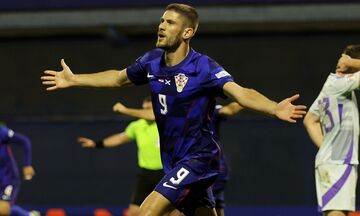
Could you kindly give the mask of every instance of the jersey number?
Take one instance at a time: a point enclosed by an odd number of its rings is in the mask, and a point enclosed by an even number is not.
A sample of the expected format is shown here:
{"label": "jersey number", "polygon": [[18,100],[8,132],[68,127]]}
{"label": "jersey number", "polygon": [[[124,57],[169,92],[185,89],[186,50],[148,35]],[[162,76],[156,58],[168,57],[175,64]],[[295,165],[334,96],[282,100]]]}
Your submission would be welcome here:
{"label": "jersey number", "polygon": [[175,177],[170,178],[170,181],[175,185],[176,185],[180,184],[189,173],[190,172],[186,169],[182,167],[177,173],[177,179],[173,178]]}
{"label": "jersey number", "polygon": [[168,111],[167,106],[166,99],[166,95],[161,94],[157,95],[159,96],[159,103],[161,104],[162,108],[161,107],[160,111],[162,115],[166,115]]}
{"label": "jersey number", "polygon": [[329,120],[329,124],[327,125],[324,124],[324,128],[326,133],[330,132],[333,128],[334,127],[334,123],[333,116],[330,110],[329,109],[330,103],[330,99],[327,97],[323,98],[324,99],[319,102],[323,105],[323,106],[325,110],[325,114],[327,115]]}

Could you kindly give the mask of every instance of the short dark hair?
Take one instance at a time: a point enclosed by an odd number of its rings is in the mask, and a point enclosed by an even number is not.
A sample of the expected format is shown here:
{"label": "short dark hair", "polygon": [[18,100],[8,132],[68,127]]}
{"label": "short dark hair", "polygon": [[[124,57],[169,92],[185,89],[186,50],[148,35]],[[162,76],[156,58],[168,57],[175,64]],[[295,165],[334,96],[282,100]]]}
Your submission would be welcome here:
{"label": "short dark hair", "polygon": [[190,27],[194,29],[194,33],[197,29],[199,24],[199,16],[195,8],[189,5],[177,3],[170,3],[165,9],[165,11],[170,10],[174,11],[180,14],[186,18]]}
{"label": "short dark hair", "polygon": [[348,45],[344,50],[344,54],[348,55],[352,58],[360,59],[360,45]]}

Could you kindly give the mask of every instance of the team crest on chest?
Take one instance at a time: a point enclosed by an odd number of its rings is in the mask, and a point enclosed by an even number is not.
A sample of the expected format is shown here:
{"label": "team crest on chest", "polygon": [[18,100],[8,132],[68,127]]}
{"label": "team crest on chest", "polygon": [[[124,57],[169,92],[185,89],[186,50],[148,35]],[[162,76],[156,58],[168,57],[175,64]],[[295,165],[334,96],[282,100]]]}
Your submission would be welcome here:
{"label": "team crest on chest", "polygon": [[177,92],[181,93],[183,90],[183,89],[185,86],[188,80],[188,78],[185,74],[181,73],[179,73],[179,74],[175,76],[175,81]]}

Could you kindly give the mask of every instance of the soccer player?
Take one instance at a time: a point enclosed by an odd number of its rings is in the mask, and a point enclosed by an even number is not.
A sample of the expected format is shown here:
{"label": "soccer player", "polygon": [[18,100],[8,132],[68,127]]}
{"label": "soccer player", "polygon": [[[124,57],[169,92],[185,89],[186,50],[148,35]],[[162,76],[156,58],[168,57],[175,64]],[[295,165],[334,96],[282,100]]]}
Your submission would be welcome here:
{"label": "soccer player", "polygon": [[[84,137],[79,137],[78,141],[83,147],[90,148],[106,148],[118,146],[136,141],[138,152],[138,165],[140,168],[140,172],[137,179],[136,188],[130,204],[128,208],[128,216],[137,216],[139,213],[139,207],[144,200],[154,189],[157,183],[164,177],[164,173],[162,167],[160,154],[158,130],[153,117],[152,120],[146,120],[141,118],[136,121],[131,122],[126,128],[124,132],[112,135],[100,141],[96,142],[94,140]],[[127,108],[120,103],[116,103],[113,108],[114,112],[119,112],[130,116],[137,117],[136,113],[142,113],[137,109]],[[152,113],[152,107],[151,98],[147,96],[144,100],[142,105],[144,110]],[[120,109],[121,104],[124,109]],[[129,112],[124,111],[129,109]]]}
{"label": "soccer player", "polygon": [[31,142],[29,138],[22,134],[14,131],[10,129],[3,125],[0,125],[0,216],[7,216],[9,215],[14,216],[34,216],[41,215],[36,211],[29,211],[25,210],[19,206],[15,205],[16,198],[20,188],[21,181],[17,165],[12,150],[12,144],[22,145],[24,153],[23,168],[23,176],[25,180],[31,180],[35,174],[35,172],[31,164],[32,163],[31,148]]}
{"label": "soccer player", "polygon": [[[356,72],[358,69],[347,68],[347,70],[342,72],[331,73],[328,77],[319,95],[312,105],[304,120],[304,124],[311,139],[319,149],[315,162],[315,171],[317,198],[319,207],[319,211],[323,212],[323,216],[343,216],[348,215],[348,212],[355,210],[355,193],[357,181],[358,148],[359,130],[359,123],[358,108],[355,96],[354,90],[359,89],[360,81],[360,72]],[[360,59],[360,45],[351,45],[345,48],[344,53],[350,57]]]}
{"label": "soccer player", "polygon": [[151,92],[153,107],[159,132],[162,163],[166,174],[153,191],[145,200],[140,207],[140,215],[164,215],[176,208],[188,215],[216,215],[211,187],[219,172],[219,148],[213,139],[209,125],[211,119],[207,117],[212,113],[215,103],[215,98],[219,96],[228,96],[244,107],[253,110],[293,123],[298,118],[302,118],[305,113],[305,106],[292,104],[300,95],[295,95],[278,103],[271,100],[254,90],[242,87],[235,83],[227,71],[208,56],[199,53],[192,49],[189,44],[197,29],[199,20],[197,12],[193,7],[183,4],[171,4],[166,7],[159,24],[156,45],[157,49],[152,50],[142,56],[133,64],[122,70],[110,70],[92,74],[74,74],[62,58],[61,63],[63,69],[59,71],[47,70],[41,78],[49,91],[77,86],[78,87],[120,87],[132,84],[138,85],[149,84]]}

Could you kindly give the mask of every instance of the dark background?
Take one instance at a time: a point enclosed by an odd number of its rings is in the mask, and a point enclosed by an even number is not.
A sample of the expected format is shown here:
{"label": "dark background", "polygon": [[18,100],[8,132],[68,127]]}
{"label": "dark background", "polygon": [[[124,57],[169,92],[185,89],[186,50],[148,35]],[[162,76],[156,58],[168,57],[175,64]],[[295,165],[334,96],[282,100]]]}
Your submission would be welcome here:
{"label": "dark background", "polygon": [[[130,87],[122,89],[69,89],[47,93],[39,80],[45,69],[61,70],[60,59],[63,58],[75,73],[88,73],[111,69],[123,69],[148,50],[154,48],[156,24],[152,33],[132,34],[118,34],[117,30],[105,27],[106,31],[75,32],[72,26],[70,33],[54,33],[54,29],[36,29],[36,34],[31,34],[32,30],[25,27],[19,32],[14,30],[9,34],[4,33],[5,29],[0,29],[1,100],[0,105],[0,117],[12,128],[29,136],[33,143],[33,160],[37,175],[32,182],[24,183],[19,196],[19,204],[32,205],[127,205],[132,191],[137,171],[136,144],[131,144],[120,148],[97,150],[82,149],[76,142],[77,136],[88,136],[97,140],[117,132],[121,132],[132,119],[115,115],[111,108],[115,102],[120,101],[131,107],[141,107],[141,99],[148,95],[148,86]],[[331,28],[322,29],[322,23],[317,24],[318,28],[300,26],[298,31],[296,23],[286,24],[292,28],[280,27],[273,31],[268,26],[265,31],[260,28],[229,31],[232,26],[227,23],[227,30],[202,32],[200,27],[199,32],[192,42],[192,47],[199,52],[209,55],[233,75],[236,82],[243,86],[253,88],[277,102],[298,92],[302,97],[295,103],[311,106],[328,74],[334,71],[337,61],[346,45],[359,43],[360,30],[352,26],[342,29],[341,25]],[[226,194],[227,204],[236,206],[253,205],[267,206],[292,205],[316,206],[316,200],[314,178],[314,158],[317,150],[308,138],[301,121],[295,124],[284,123],[258,114],[246,111],[222,123],[222,141],[232,171]],[[32,1],[33,5],[19,0],[0,4],[0,9],[7,10],[70,9],[79,8],[86,9],[85,5],[70,6],[65,2],[50,1],[52,5],[39,6],[41,1]],[[100,1],[97,8],[120,7]],[[21,157],[19,148],[15,147],[17,157]],[[210,1],[204,1],[205,5],[217,3]],[[220,100],[219,103],[226,104],[229,100]],[[53,32],[50,36],[46,34],[48,30]],[[153,5],[166,3],[157,1]],[[228,1],[232,4],[239,1]],[[271,1],[277,3],[286,1]]]}
{"label": "dark background", "polygon": [[[126,104],[133,106],[140,106],[142,97],[147,95],[147,87],[128,87],[124,89],[99,90],[79,89],[72,89],[54,92],[46,92],[41,84],[40,77],[45,69],[61,70],[60,60],[62,57],[75,73],[88,73],[111,69],[122,69],[133,63],[140,56],[154,47],[156,37],[150,35],[141,37],[130,37],[127,42],[119,43],[99,37],[73,37],[42,39],[0,39],[1,52],[0,57],[2,61],[1,68],[2,80],[1,91],[5,93],[2,97],[4,102],[0,106],[1,113],[7,116],[54,116],[58,115],[73,116],[82,116],[91,115],[95,117],[111,114],[111,106],[117,100],[126,100]],[[359,33],[311,33],[297,34],[291,33],[223,35],[197,35],[192,42],[192,47],[199,52],[205,53],[214,59],[232,74],[236,82],[243,86],[254,88],[275,100],[279,100],[297,93],[302,94],[299,102],[310,105],[320,90],[328,74],[334,71],[337,61],[346,45],[356,43],[359,39]]]}
{"label": "dark background", "polygon": [[[3,0],[0,4],[0,10],[6,11],[29,10],[47,10],[70,9],[82,9],[105,8],[139,7],[148,7],[163,6],[175,2],[170,0],[154,0],[150,1],[144,0],[135,0],[131,1],[121,0],[75,0],[34,0],[30,1],[24,0]],[[356,2],[356,0],[178,0],[177,3],[184,3],[194,5],[200,5],[215,6],[219,5],[260,4],[303,4],[326,3],[343,3]]]}

